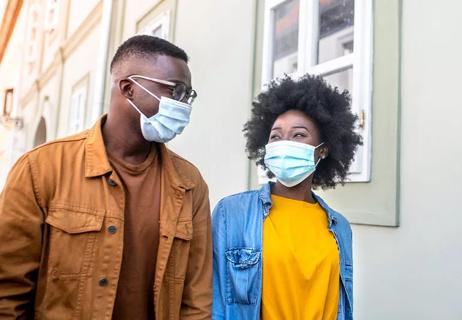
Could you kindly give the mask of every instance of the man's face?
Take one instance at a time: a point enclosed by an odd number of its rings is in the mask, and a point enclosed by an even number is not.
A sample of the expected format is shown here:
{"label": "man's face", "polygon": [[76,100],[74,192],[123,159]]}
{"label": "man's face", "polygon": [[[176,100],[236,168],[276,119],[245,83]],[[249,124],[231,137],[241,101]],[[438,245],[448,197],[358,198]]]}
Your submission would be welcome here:
{"label": "man's face", "polygon": [[[149,117],[157,113],[159,108],[159,101],[140,87],[131,81],[126,79],[126,77],[133,75],[139,75],[151,78],[184,84],[187,88],[191,88],[191,74],[186,62],[180,59],[169,56],[161,55],[146,57],[139,57],[135,56],[128,59],[123,67],[123,71],[125,78],[121,78],[119,86],[121,92],[125,97],[130,99],[140,110],[143,114]],[[171,86],[140,78],[134,79],[141,85],[159,98],[162,96],[173,98],[172,94],[173,90]],[[134,114],[138,114],[134,109]]]}

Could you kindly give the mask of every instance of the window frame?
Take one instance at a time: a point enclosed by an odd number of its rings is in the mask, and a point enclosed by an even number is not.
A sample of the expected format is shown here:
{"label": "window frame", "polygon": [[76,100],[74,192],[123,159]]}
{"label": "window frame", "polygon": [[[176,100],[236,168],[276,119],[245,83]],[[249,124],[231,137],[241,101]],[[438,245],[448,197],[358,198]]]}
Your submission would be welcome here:
{"label": "window frame", "polygon": [[[75,84],[72,88],[70,99],[70,110],[68,118],[68,134],[73,134],[82,131],[85,127],[86,121],[87,109],[89,90],[89,75],[87,74]],[[83,96],[83,98],[79,100],[79,105],[75,105],[78,96]]]}
{"label": "window frame", "polygon": [[[32,66],[34,65],[38,57],[39,34],[40,30],[40,8],[38,4],[34,3],[35,4],[31,4],[29,11],[29,22],[30,24],[28,28],[28,41],[26,55],[26,60],[29,65]],[[36,19],[34,19],[34,15],[36,15]],[[33,32],[35,32],[34,38],[33,36]]]}
{"label": "window frame", "polygon": [[140,33],[141,34],[153,35],[153,31],[160,27],[162,28],[161,31],[161,35],[160,37],[164,39],[169,39],[170,33],[170,10],[167,10],[156,16],[145,25],[142,29]]}
{"label": "window frame", "polygon": [[137,20],[135,26],[135,32],[138,34],[147,34],[151,35],[152,30],[154,30],[160,26],[162,26],[162,38],[171,42],[174,42],[175,32],[175,24],[177,8],[177,1],[173,0],[162,0],[164,1],[157,2],[138,19]]}
{"label": "window frame", "polygon": [[8,88],[4,90],[3,105],[3,109],[2,116],[8,118],[10,117],[14,107],[14,88]]}
{"label": "window frame", "polygon": [[[315,64],[318,52],[318,22],[319,0],[299,0],[300,7],[299,12],[299,22],[297,64],[297,71],[287,75],[296,79],[307,73],[324,77],[353,68],[353,78],[351,95],[352,101],[352,111],[358,115],[359,121],[357,129],[363,138],[363,144],[358,149],[348,177],[348,182],[369,182],[371,178],[372,138],[371,118],[373,66],[373,7],[372,0],[355,0],[353,33],[354,45],[353,52],[321,63]],[[264,5],[263,48],[262,65],[262,89],[266,89],[266,84],[272,80],[273,59],[272,55],[273,41],[272,33],[274,25],[274,9],[290,0],[265,0]],[[371,26],[367,28],[363,26]]]}
{"label": "window frame", "polygon": [[[47,0],[47,6],[45,18],[45,26],[44,30],[51,33],[57,29],[59,21],[60,0]],[[54,12],[52,20],[51,18],[50,18],[52,9]]]}

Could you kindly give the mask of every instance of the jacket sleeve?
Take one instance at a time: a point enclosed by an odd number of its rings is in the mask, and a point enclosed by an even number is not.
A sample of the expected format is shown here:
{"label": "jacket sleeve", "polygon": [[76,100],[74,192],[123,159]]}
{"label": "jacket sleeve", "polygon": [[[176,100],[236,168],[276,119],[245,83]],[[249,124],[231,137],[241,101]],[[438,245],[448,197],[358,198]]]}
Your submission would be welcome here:
{"label": "jacket sleeve", "polygon": [[225,298],[225,278],[226,272],[224,260],[225,259],[225,255],[224,251],[226,238],[225,239],[224,218],[221,201],[215,208],[212,215],[212,241],[214,245],[213,248],[213,296],[212,315],[212,319],[225,319],[225,307],[226,303]]}
{"label": "jacket sleeve", "polygon": [[212,251],[211,228],[211,219],[207,185],[202,181],[195,191],[194,199],[193,220],[193,235],[190,245],[190,253],[187,272],[184,284],[181,311],[181,319],[210,319],[211,315],[212,295]]}
{"label": "jacket sleeve", "polygon": [[30,161],[26,155],[19,159],[10,172],[3,190],[0,196],[0,319],[25,319],[33,318],[33,309],[34,293],[39,265],[40,264],[43,215],[39,202],[37,190],[34,184]]}

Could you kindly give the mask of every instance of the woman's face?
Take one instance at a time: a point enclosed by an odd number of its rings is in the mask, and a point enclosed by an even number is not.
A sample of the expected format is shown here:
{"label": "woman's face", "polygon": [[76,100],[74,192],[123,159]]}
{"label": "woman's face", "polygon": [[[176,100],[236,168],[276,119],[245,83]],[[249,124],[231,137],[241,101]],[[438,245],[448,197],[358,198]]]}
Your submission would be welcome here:
{"label": "woman's face", "polygon": [[[309,117],[301,111],[297,110],[289,110],[278,117],[275,121],[270,132],[268,143],[284,140],[288,140],[308,144],[313,146],[317,146],[322,143],[319,130],[315,122]],[[317,149],[316,156],[327,156],[327,147],[324,145]]]}

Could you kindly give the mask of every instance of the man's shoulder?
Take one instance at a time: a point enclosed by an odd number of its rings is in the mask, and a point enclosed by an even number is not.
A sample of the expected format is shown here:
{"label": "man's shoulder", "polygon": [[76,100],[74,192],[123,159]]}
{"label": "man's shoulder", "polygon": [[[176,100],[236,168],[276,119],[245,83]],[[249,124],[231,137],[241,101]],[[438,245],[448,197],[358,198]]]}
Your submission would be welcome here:
{"label": "man's shoulder", "polygon": [[205,183],[199,170],[195,165],[188,160],[169,149],[167,149],[170,158],[177,172],[181,178],[185,178],[189,180],[195,184],[201,183]]}
{"label": "man's shoulder", "polygon": [[29,151],[25,153],[25,156],[31,158],[48,158],[51,162],[51,160],[56,158],[57,152],[62,151],[66,152],[66,154],[61,154],[70,156],[69,152],[73,149],[80,149],[83,145],[88,135],[88,130],[84,131],[76,134],[53,140],[38,146]]}

